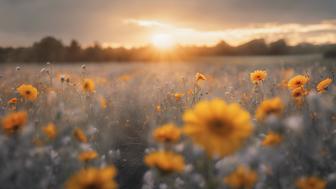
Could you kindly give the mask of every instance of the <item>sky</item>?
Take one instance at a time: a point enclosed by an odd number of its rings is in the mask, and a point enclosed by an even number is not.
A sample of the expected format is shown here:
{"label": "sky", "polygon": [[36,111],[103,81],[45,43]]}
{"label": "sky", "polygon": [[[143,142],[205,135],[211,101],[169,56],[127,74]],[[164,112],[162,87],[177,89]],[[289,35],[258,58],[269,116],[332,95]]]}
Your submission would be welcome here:
{"label": "sky", "polygon": [[282,38],[286,39],[291,45],[303,42],[320,43],[329,43],[336,42],[336,0],[0,0],[0,46],[27,46],[47,35],[52,35],[66,43],[73,39],[80,41],[84,45],[89,45],[97,42],[107,46],[139,46],[155,42],[158,38],[162,40],[159,36],[166,36],[163,40],[186,45],[212,45],[223,39],[231,45],[238,45],[254,38],[264,38],[268,41],[273,41]]}

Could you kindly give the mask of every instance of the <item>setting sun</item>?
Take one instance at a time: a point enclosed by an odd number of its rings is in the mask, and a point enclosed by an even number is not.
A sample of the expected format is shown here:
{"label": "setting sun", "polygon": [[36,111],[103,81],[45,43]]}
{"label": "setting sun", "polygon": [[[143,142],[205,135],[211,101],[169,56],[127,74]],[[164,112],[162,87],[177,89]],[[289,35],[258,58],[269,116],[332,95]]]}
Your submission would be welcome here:
{"label": "setting sun", "polygon": [[153,35],[151,40],[153,45],[157,48],[162,49],[169,49],[173,47],[174,45],[175,44],[173,39],[171,35],[167,34],[156,34],[154,35]]}

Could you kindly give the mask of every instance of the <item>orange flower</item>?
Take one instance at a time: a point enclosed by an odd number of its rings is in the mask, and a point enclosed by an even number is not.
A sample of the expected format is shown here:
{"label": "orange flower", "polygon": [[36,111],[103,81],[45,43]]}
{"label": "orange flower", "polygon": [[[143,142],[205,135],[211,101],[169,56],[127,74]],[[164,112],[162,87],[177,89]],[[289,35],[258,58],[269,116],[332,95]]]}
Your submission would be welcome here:
{"label": "orange flower", "polygon": [[92,150],[90,151],[85,151],[80,153],[78,157],[79,160],[83,162],[87,162],[89,161],[97,158],[97,152]]}
{"label": "orange flower", "polygon": [[265,146],[269,147],[271,146],[275,146],[279,144],[283,141],[283,137],[282,136],[278,134],[273,132],[269,132],[265,137],[262,142],[262,145]]}
{"label": "orange flower", "polygon": [[327,182],[326,181],[322,179],[317,177],[312,176],[310,177],[302,177],[296,181],[296,186],[300,189],[325,189],[327,184]]}
{"label": "orange flower", "polygon": [[160,127],[155,129],[153,133],[153,138],[157,141],[163,143],[167,142],[170,143],[174,143],[178,141],[180,139],[181,133],[180,129],[173,124],[166,124]]}
{"label": "orange flower", "polygon": [[17,103],[17,98],[10,98],[12,99],[8,100],[8,104],[11,105],[16,105]]}
{"label": "orange flower", "polygon": [[293,90],[292,91],[292,97],[294,97],[296,99],[302,98],[302,97],[306,96],[308,92],[304,89],[305,88],[300,87],[298,88],[297,88]]}
{"label": "orange flower", "polygon": [[25,112],[15,112],[9,114],[2,119],[2,127],[4,131],[7,135],[11,135],[16,133],[23,127],[24,127],[27,122],[27,113]]}
{"label": "orange flower", "polygon": [[157,113],[158,112],[161,112],[161,106],[159,105],[157,105],[155,109]]}
{"label": "orange flower", "polygon": [[65,184],[65,188],[68,189],[117,189],[117,184],[114,179],[117,173],[116,168],[113,166],[109,166],[107,167],[98,169],[96,168],[86,168],[81,170],[70,178]]}
{"label": "orange flower", "polygon": [[308,93],[304,88],[300,87],[295,89],[292,92],[292,97],[294,98],[294,102],[295,102],[297,108],[299,108],[303,105],[304,101],[304,98]]}
{"label": "orange flower", "polygon": [[297,88],[304,87],[305,84],[309,81],[309,77],[302,75],[298,75],[294,77],[288,81],[288,88],[292,90],[296,89]]}
{"label": "orange flower", "polygon": [[106,109],[107,107],[107,101],[105,97],[101,96],[99,100],[100,100],[100,106],[102,109]]}
{"label": "orange flower", "polygon": [[8,100],[7,105],[8,103],[8,108],[11,110],[16,110],[17,100],[17,98],[10,98],[12,99]]}
{"label": "orange flower", "polygon": [[224,183],[233,188],[242,189],[252,189],[257,181],[257,173],[249,168],[248,168],[244,166],[240,165],[234,172],[224,178]]}
{"label": "orange flower", "polygon": [[184,95],[183,93],[175,93],[174,96],[176,100],[176,101],[180,101],[181,99]]}
{"label": "orange flower", "polygon": [[125,74],[120,76],[119,77],[118,79],[125,82],[129,81],[131,77],[130,76],[130,75]]}
{"label": "orange flower", "polygon": [[250,74],[250,79],[253,84],[258,84],[266,79],[267,75],[267,72],[265,71],[259,70],[257,70],[251,73]]}
{"label": "orange flower", "polygon": [[86,143],[88,142],[88,140],[84,132],[79,128],[75,128],[74,133],[75,140],[76,138],[79,142]]}
{"label": "orange flower", "polygon": [[36,88],[31,85],[26,85],[24,84],[20,86],[17,89],[17,90],[21,96],[28,100],[33,101],[35,101],[38,95],[38,90]]}
{"label": "orange flower", "polygon": [[53,138],[54,140],[57,134],[57,131],[56,126],[52,123],[48,123],[48,125],[42,128],[42,130],[47,137],[52,140]]}
{"label": "orange flower", "polygon": [[163,151],[156,151],[158,152],[153,152],[149,154],[146,155],[144,159],[146,165],[153,168],[157,168],[158,169],[164,173],[181,172],[184,170],[185,166],[184,160],[183,156],[180,155],[173,152]]}
{"label": "orange flower", "polygon": [[280,98],[278,97],[270,99],[268,99],[263,101],[258,107],[256,111],[256,117],[258,121],[261,121],[268,117],[269,115],[273,115],[280,116],[283,111],[284,107],[284,106]]}
{"label": "orange flower", "polygon": [[95,84],[93,80],[91,79],[87,79],[89,78],[85,79],[84,78],[83,86],[82,86],[84,91],[86,92],[93,93],[95,90]]}
{"label": "orange flower", "polygon": [[207,80],[205,76],[202,74],[197,72],[195,76],[195,80],[198,81],[203,80]]}
{"label": "orange flower", "polygon": [[332,79],[328,78],[324,80],[321,81],[321,83],[320,81],[316,87],[317,91],[320,93],[322,93],[326,91],[331,83],[332,83]]}

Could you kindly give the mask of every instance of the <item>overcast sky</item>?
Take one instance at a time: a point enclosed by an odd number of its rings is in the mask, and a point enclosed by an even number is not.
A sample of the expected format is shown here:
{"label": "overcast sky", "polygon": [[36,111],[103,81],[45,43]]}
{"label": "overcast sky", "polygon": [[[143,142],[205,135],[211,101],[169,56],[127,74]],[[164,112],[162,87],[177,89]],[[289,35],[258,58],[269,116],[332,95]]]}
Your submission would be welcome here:
{"label": "overcast sky", "polygon": [[[72,38],[79,40],[84,44],[89,44],[95,41],[109,44],[132,45],[139,45],[150,41],[150,37],[156,32],[174,33],[178,42],[189,43],[185,36],[190,36],[194,38],[200,37],[201,42],[207,43],[206,38],[213,40],[229,38],[236,29],[241,32],[235,37],[239,38],[244,28],[252,29],[256,27],[260,29],[269,27],[271,22],[273,28],[277,26],[282,27],[288,27],[288,24],[295,24],[299,27],[319,27],[319,24],[327,23],[333,25],[310,31],[312,35],[305,33],[315,39],[320,36],[329,37],[323,40],[336,40],[335,34],[336,6],[336,0],[141,0],[14,0],[0,0],[0,46],[9,45],[27,45],[47,35],[53,35],[67,43]],[[186,31],[193,31],[192,35],[182,35],[176,32],[181,30]],[[189,39],[190,44],[196,39]],[[227,31],[231,31],[231,35],[227,35]]]}

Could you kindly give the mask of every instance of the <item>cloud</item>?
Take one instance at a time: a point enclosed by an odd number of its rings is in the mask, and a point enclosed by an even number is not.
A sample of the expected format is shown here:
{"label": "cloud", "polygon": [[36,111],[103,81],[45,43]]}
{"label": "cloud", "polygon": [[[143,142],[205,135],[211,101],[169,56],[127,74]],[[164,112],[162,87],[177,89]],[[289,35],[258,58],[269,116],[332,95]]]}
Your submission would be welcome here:
{"label": "cloud", "polygon": [[[122,44],[139,44],[148,41],[148,34],[152,32],[149,27],[140,27],[130,24],[137,20],[155,20],[160,22],[152,23],[145,22],[141,25],[149,25],[153,28],[162,23],[172,23],[175,27],[195,30],[196,33],[202,31],[218,31],[239,29],[254,26],[257,24],[276,23],[284,25],[284,24],[293,23],[305,25],[313,25],[319,23],[323,20],[331,20],[336,19],[336,0],[330,0],[220,0],[192,0],[188,1],[174,0],[148,0],[144,1],[134,0],[79,0],[2,0],[0,3],[0,43],[5,44],[26,45],[46,35],[53,35],[68,41],[72,38],[76,38],[86,44],[96,41],[107,42]],[[130,18],[134,18],[126,23],[124,21]],[[235,36],[233,32],[231,36]]]}
{"label": "cloud", "polygon": [[239,28],[218,30],[200,30],[187,27],[181,27],[155,20],[144,20],[128,19],[125,23],[136,25],[141,28],[149,28],[153,33],[152,35],[156,33],[169,33],[179,44],[190,45],[194,44],[201,45],[203,44],[212,45],[221,40],[223,40],[233,45],[238,45],[240,44],[256,38],[263,38],[270,42],[273,41],[284,38],[291,44],[295,44],[303,42],[320,43],[336,42],[336,21],[322,21],[321,23],[313,24],[301,24],[295,23],[281,24],[269,23],[253,25]]}

